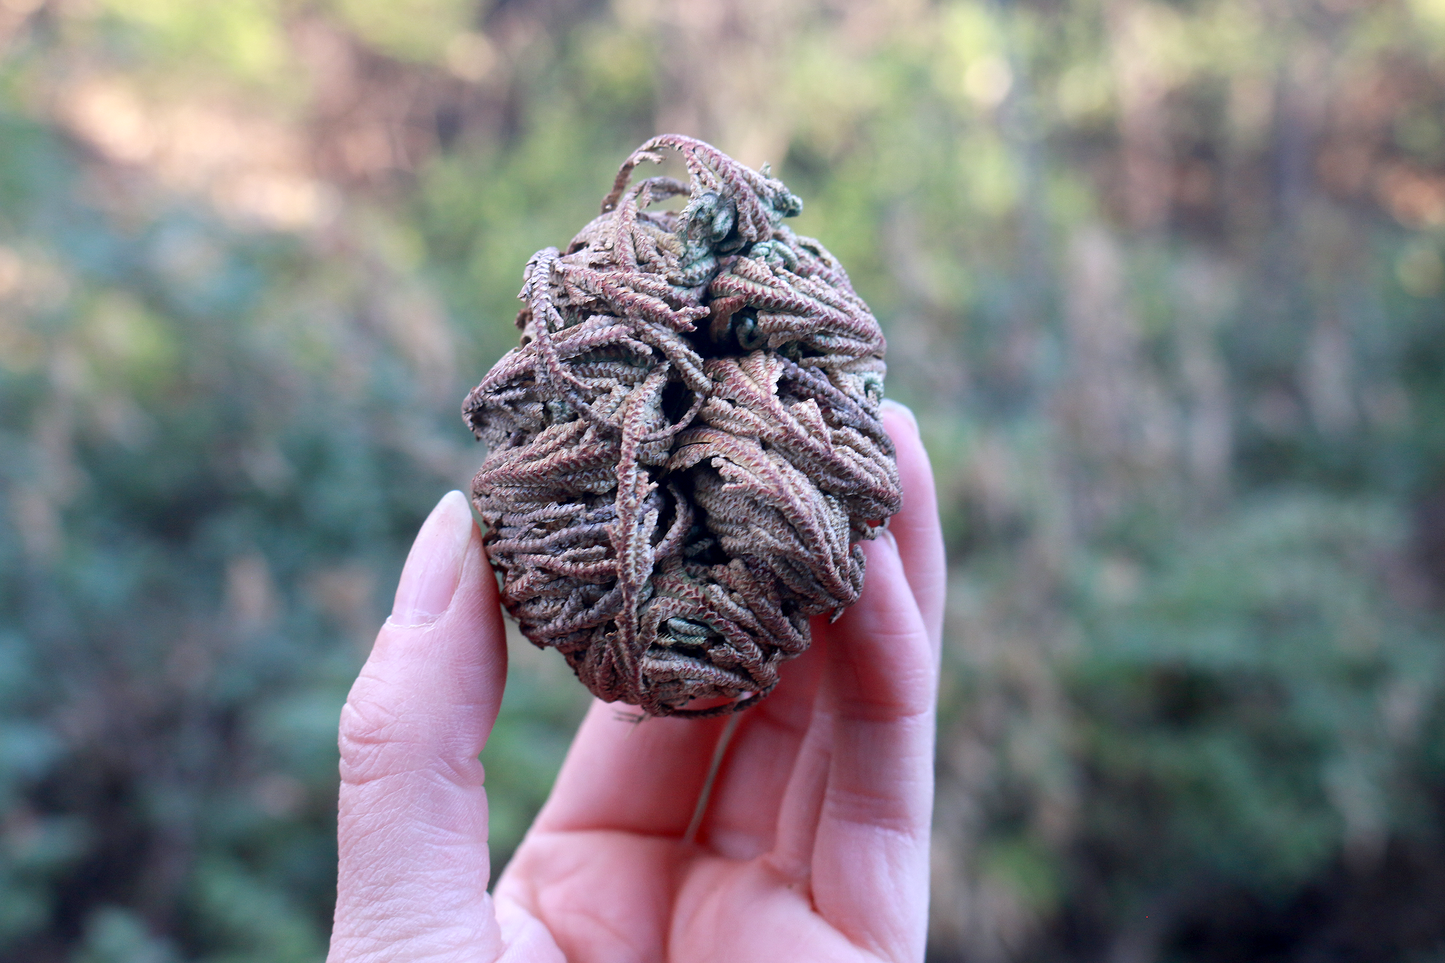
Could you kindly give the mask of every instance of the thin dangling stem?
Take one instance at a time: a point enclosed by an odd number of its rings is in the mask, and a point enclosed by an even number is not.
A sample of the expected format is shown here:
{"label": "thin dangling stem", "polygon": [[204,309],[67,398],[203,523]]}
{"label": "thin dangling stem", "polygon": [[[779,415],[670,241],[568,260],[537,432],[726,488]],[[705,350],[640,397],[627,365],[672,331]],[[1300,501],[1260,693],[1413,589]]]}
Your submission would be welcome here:
{"label": "thin dangling stem", "polygon": [[730,743],[742,719],[741,713],[735,713],[729,716],[715,747],[706,778],[691,819],[683,838],[684,847],[694,845],[708,806],[715,782]]}

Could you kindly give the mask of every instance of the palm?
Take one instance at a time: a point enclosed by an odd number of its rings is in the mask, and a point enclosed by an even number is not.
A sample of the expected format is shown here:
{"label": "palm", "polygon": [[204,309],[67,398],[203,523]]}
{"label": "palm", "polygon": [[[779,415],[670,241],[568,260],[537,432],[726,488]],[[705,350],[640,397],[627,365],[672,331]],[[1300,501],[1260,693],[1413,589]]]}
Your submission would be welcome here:
{"label": "palm", "polygon": [[862,599],[835,624],[814,620],[814,648],[788,666],[774,695],[736,719],[700,823],[688,834],[728,719],[648,719],[640,722],[598,702],[583,723],[548,802],[497,885],[495,901],[487,896],[486,810],[481,766],[475,761],[499,702],[501,669],[495,655],[474,651],[477,631],[499,645],[494,583],[477,570],[485,566],[474,532],[452,604],[434,623],[386,628],[349,701],[342,727],[341,873],[331,963],[389,960],[627,961],[900,960],[921,958],[932,781],[933,710],[942,602],[942,555],[927,463],[916,435],[892,417],[906,502],[889,535],[867,546],[869,570]]}
{"label": "palm", "polygon": [[514,908],[539,920],[568,960],[660,959],[699,960],[715,956],[732,960],[777,960],[780,940],[814,948],[809,958],[872,959],[888,947],[867,944],[865,926],[849,932],[814,902],[812,864],[837,724],[823,651],[826,639],[813,652],[791,667],[778,691],[761,706],[744,715],[727,747],[695,844],[685,839],[725,721],[648,720],[638,725],[600,704],[587,719],[552,799],[498,885],[499,912]]}
{"label": "palm", "polygon": [[[813,910],[805,886],[788,887],[763,857],[737,861],[712,854],[683,855],[675,841],[598,831],[548,834],[534,840],[527,859],[551,865],[521,885],[530,889],[539,907],[546,938],[515,946],[519,959],[614,960],[618,959],[771,961],[784,959],[875,960],[881,957],[860,948]],[[779,947],[808,947],[808,952],[786,953]]]}

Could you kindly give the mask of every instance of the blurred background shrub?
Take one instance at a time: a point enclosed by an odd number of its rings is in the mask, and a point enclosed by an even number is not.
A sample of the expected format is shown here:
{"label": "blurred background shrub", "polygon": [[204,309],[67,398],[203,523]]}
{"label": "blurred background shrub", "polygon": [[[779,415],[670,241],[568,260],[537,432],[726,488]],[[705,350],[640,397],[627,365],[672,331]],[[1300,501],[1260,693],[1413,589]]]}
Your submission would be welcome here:
{"label": "blurred background shrub", "polygon": [[[797,226],[839,254],[890,335],[890,394],[916,406],[936,462],[951,561],[930,958],[945,960],[1439,960],[1445,952],[1445,674],[1440,616],[1445,580],[1445,2],[1417,0],[0,0],[0,959],[8,963],[299,963],[323,958],[334,883],[335,716],[388,600],[411,534],[444,490],[465,486],[480,456],[457,416],[461,396],[509,345],[522,264],[587,221],[626,151],[661,130],[701,135],[753,166],[769,160],[808,205]],[[565,667],[521,644],[488,764],[500,866],[545,794],[583,702]]]}

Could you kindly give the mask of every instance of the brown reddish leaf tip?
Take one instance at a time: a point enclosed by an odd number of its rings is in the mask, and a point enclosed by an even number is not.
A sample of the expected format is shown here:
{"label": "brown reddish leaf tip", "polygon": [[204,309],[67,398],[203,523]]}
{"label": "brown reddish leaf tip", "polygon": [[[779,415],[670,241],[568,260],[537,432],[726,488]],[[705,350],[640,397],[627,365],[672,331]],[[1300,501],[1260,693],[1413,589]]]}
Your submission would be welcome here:
{"label": "brown reddish leaf tip", "polygon": [[[865,574],[859,543],[902,503],[893,447],[881,424],[885,343],[877,321],[824,246],[781,225],[802,206],[780,181],[745,167],[703,141],[667,134],[647,142],[625,162],[600,214],[561,252],[551,247],[533,256],[524,272],[521,345],[502,358],[465,400],[464,420],[490,450],[473,482],[474,502],[485,524],[489,557],[503,577],[502,602],[533,644],[560,650],[585,685],[602,700],[628,702],[653,715],[708,715],[753,705],[777,684],[779,664],[808,648],[809,618],[856,602]],[[656,176],[631,184],[633,170],[664,147],[682,153],[691,183]],[[683,194],[690,198],[681,213],[648,210],[655,202]]]}

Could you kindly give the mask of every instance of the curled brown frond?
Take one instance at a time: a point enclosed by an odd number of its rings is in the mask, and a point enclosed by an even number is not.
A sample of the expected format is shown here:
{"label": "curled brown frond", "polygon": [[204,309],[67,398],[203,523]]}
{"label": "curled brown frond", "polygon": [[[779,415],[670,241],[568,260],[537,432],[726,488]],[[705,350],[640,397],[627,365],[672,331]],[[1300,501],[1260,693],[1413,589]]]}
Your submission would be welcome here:
{"label": "curled brown frond", "polygon": [[[490,450],[473,482],[474,503],[486,523],[489,558],[503,576],[502,601],[532,643],[560,650],[588,688],[603,700],[628,702],[654,715],[717,713],[753,704],[777,683],[779,665],[809,646],[809,618],[856,602],[865,564],[858,543],[901,506],[894,450],[880,423],[885,343],[876,320],[823,245],[781,225],[802,206],[780,181],[745,167],[700,140],[665,134],[646,143],[625,162],[601,212],[562,252],[552,247],[533,256],[524,273],[521,346],[505,355],[465,401],[464,418]],[[658,176],[631,183],[635,168],[667,147],[682,153],[690,183]],[[688,195],[681,213],[650,210],[658,200]],[[696,710],[689,702],[719,699],[724,703]]]}

